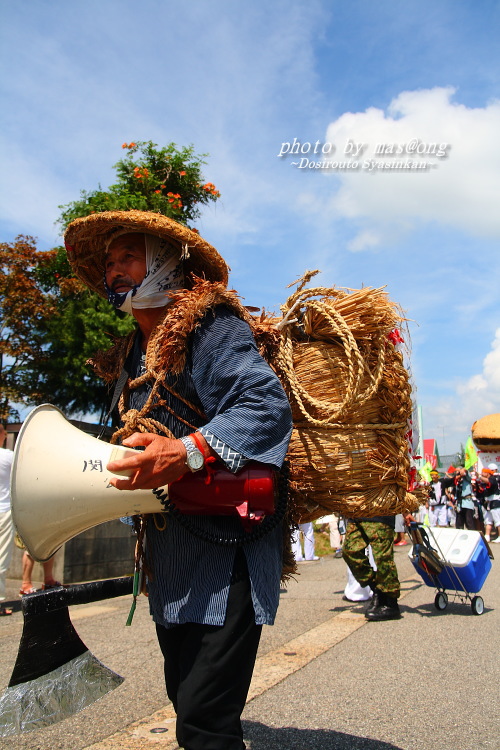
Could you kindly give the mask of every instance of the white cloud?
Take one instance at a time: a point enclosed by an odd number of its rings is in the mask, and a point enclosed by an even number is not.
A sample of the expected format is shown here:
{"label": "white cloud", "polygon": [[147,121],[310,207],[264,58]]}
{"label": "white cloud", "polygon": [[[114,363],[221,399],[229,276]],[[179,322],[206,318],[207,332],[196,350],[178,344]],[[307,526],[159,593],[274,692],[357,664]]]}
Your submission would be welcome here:
{"label": "white cloud", "polygon": [[478,419],[491,413],[500,413],[500,328],[497,328],[490,350],[483,360],[482,371],[470,377],[467,381],[458,383],[455,387],[455,393],[453,397],[442,400],[428,408],[424,416],[424,427],[425,435],[436,439],[443,453],[440,437],[444,428],[446,436],[446,448],[455,450],[464,442],[470,434],[472,424]]}
{"label": "white cloud", "polygon": [[[353,144],[364,145],[362,156],[358,156],[358,170],[334,170],[341,185],[330,203],[337,215],[358,221],[362,228],[351,244],[351,250],[358,250],[393,239],[395,234],[407,231],[421,222],[437,223],[461,229],[474,236],[500,237],[500,213],[497,206],[497,197],[500,191],[500,149],[497,142],[500,129],[500,101],[495,101],[482,108],[470,108],[452,101],[455,91],[452,87],[403,92],[390,103],[386,113],[373,107],[361,113],[346,113],[328,126],[326,140],[337,147],[332,159],[340,162],[349,157],[343,151],[354,150]],[[426,171],[384,170],[379,168],[381,163],[392,165],[396,162],[429,163]],[[393,152],[377,156],[377,146],[382,146]],[[397,155],[396,146],[404,153]]]}

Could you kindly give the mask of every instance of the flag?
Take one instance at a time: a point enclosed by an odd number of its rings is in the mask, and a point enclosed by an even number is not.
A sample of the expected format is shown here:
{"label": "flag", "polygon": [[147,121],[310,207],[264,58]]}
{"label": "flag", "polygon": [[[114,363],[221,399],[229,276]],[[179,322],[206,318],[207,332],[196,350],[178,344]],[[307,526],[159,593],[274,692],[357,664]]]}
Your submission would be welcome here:
{"label": "flag", "polygon": [[432,465],[428,460],[424,465],[419,471],[420,475],[421,475],[425,482],[430,483],[431,481],[430,471],[433,469]]}
{"label": "flag", "polygon": [[466,442],[465,449],[465,470],[470,468],[477,462],[478,455],[472,442],[472,437],[471,439],[470,435]]}

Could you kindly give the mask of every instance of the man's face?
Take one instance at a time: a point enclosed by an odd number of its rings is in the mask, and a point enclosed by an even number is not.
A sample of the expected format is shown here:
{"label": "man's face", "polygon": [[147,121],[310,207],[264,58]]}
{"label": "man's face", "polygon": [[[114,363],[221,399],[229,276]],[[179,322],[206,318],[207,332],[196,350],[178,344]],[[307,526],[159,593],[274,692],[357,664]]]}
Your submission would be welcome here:
{"label": "man's face", "polygon": [[142,282],[146,274],[146,252],[144,234],[130,233],[120,236],[110,244],[108,253],[105,260],[105,276],[108,287],[114,292],[123,293],[128,291]]}

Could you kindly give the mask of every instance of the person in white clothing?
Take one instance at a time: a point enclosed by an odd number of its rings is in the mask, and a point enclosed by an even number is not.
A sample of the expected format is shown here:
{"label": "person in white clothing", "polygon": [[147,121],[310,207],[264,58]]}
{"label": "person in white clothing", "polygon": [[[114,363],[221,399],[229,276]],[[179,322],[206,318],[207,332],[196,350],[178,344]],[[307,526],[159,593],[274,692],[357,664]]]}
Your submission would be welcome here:
{"label": "person in white clothing", "polygon": [[500,484],[493,468],[487,468],[483,468],[476,482],[476,496],[483,507],[483,515],[485,527],[485,538],[489,543],[491,540],[491,532],[494,525],[497,529],[497,538],[493,543],[500,543]]}
{"label": "person in white clothing", "polygon": [[438,470],[431,470],[431,482],[429,488],[429,516],[430,526],[448,527],[448,502],[447,489],[453,485],[453,480],[450,478],[440,478]]}
{"label": "person in white clothing", "polygon": [[4,603],[5,599],[5,589],[6,575],[11,559],[13,546],[14,532],[11,516],[10,489],[10,474],[13,457],[13,451],[4,447],[7,436],[4,426],[0,424],[0,616],[12,615],[12,610],[6,607]]}
{"label": "person in white clothing", "polygon": [[[295,531],[292,541],[292,550],[296,561],[301,562],[306,561],[319,560],[319,557],[315,555],[315,548],[314,527],[312,522],[299,524],[298,530]],[[303,535],[304,545],[304,551],[302,551],[301,535]]]}
{"label": "person in white clothing", "polygon": [[[343,599],[350,602],[367,601],[371,599],[373,595],[373,592],[370,586],[363,586],[356,580],[349,567],[346,564],[347,574],[347,582],[344,591]],[[364,550],[374,571],[376,571],[377,567],[372,553],[371,544]]]}

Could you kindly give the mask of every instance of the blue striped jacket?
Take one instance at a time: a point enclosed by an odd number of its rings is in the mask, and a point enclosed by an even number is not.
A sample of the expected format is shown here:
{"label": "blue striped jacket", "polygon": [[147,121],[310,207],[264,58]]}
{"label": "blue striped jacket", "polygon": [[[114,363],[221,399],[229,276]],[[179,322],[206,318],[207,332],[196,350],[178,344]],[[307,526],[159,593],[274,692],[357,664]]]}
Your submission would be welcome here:
{"label": "blue striped jacket", "polygon": [[[162,397],[181,418],[201,430],[215,447],[212,435],[223,445],[230,447],[238,459],[229,468],[240,465],[246,460],[257,460],[279,469],[285,457],[292,428],[291,409],[279,380],[258,352],[249,326],[226,308],[218,307],[207,313],[201,325],[191,336],[186,366],[180,376],[169,376],[168,385],[207,416],[205,420],[184,401],[163,388]],[[187,622],[216,625],[223,625],[236,548],[205,541],[187,530],[172,517],[150,518],[146,533],[146,553],[153,572],[148,588],[151,614],[155,622],[166,627]],[[282,563],[282,531],[280,526],[261,539],[244,545],[257,624],[272,624],[277,611]],[[229,537],[242,531],[238,518],[215,516],[189,516],[190,521],[198,530]],[[178,438],[193,430],[160,405],[150,416],[162,423]],[[138,336],[127,363],[128,371],[133,379],[141,373],[142,357]],[[146,384],[130,393],[128,408],[141,408],[151,387]]]}

